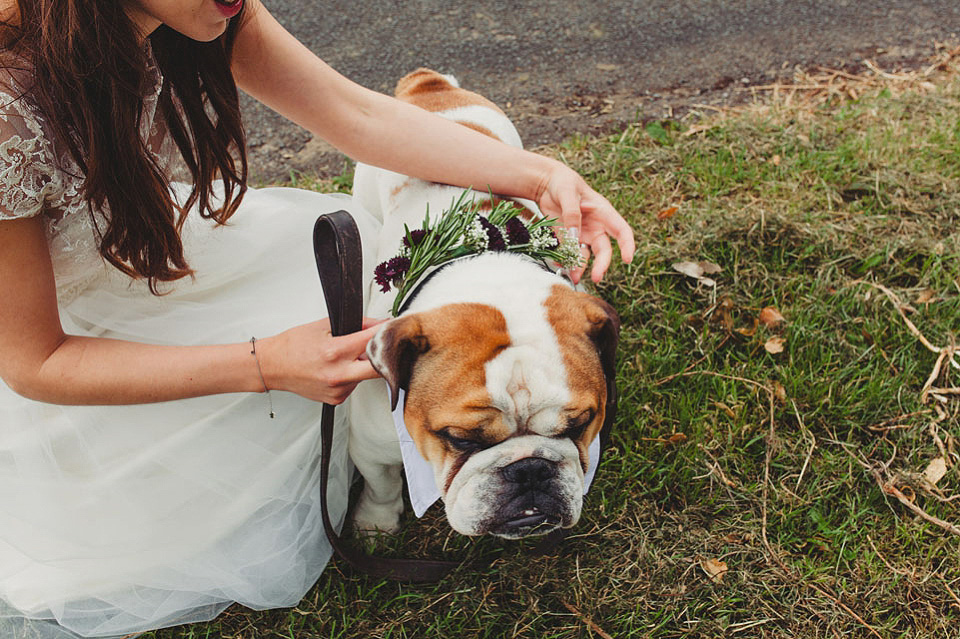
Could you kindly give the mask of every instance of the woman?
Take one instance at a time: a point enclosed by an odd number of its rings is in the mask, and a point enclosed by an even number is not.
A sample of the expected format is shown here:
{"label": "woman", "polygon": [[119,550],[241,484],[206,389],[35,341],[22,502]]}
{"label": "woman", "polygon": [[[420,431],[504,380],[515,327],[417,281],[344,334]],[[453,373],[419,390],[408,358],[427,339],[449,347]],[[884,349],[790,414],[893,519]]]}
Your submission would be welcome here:
{"label": "woman", "polygon": [[[627,262],[633,254],[633,232],[607,201],[561,163],[510,147],[352,83],[333,71],[286,32],[257,0],[113,0],[0,0],[0,311],[0,565],[0,635],[36,637],[114,636],[213,617],[234,600],[256,609],[294,605],[313,584],[329,557],[317,510],[318,401],[342,402],[358,382],[376,375],[362,354],[375,325],[348,337],[330,337],[308,238],[317,213],[343,208],[350,210],[367,239],[377,234],[378,222],[347,200],[293,189],[248,190],[236,86],[359,160],[428,179],[531,198],[574,229],[595,256],[591,276],[598,281],[610,263],[612,235]],[[349,477],[344,436],[335,443],[331,509],[342,520]],[[176,171],[190,177],[190,185],[169,182]]]}

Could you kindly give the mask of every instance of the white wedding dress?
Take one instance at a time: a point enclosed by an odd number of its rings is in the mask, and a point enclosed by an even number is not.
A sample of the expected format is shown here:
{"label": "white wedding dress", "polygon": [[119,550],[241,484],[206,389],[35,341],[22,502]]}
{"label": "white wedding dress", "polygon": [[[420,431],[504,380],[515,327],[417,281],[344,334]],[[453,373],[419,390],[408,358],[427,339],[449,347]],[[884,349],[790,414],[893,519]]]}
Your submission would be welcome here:
{"label": "white wedding dress", "polygon": [[[213,617],[234,601],[257,610],[295,605],[315,582],[331,555],[319,514],[320,405],[289,393],[272,392],[276,418],[270,419],[266,394],[234,393],[147,405],[115,406],[57,406],[24,399],[0,381],[0,638],[33,639],[119,636]],[[143,282],[131,280],[103,262],[97,252],[92,222],[81,197],[73,163],[51,146],[43,123],[18,98],[17,78],[8,78],[8,90],[0,96],[0,220],[42,214],[55,271],[61,321],[67,333],[163,344],[207,344],[245,342],[252,336],[264,337],[327,315],[312,252],[312,227],[317,215],[346,207],[356,218],[367,247],[373,247],[380,223],[347,199],[294,189],[250,190],[228,225],[217,228],[191,211],[183,236],[188,259],[197,276],[166,285],[167,295],[152,296]],[[334,521],[343,521],[351,470],[347,455],[345,423],[338,423],[331,473],[330,504]],[[153,122],[160,77],[145,101],[142,136],[151,142],[165,137]],[[372,253],[365,251],[365,270],[372,270]],[[183,185],[173,187],[181,197],[189,191]],[[158,158],[170,152],[159,144]]]}

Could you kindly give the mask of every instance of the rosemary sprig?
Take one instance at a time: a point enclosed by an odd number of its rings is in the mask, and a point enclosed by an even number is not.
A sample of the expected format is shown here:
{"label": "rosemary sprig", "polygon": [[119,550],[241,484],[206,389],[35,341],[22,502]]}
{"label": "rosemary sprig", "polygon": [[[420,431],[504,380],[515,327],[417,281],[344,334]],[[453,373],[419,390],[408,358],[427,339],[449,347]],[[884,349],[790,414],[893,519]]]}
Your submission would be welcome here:
{"label": "rosemary sprig", "polygon": [[566,268],[580,265],[582,259],[576,239],[568,235],[562,241],[558,241],[553,231],[556,220],[543,217],[527,224],[519,215],[520,211],[513,202],[501,200],[484,216],[471,192],[466,191],[434,222],[427,209],[421,229],[412,230],[406,226],[403,241],[398,255],[378,265],[374,277],[384,293],[395,287],[397,292],[391,312],[395,317],[409,292],[428,271],[458,258],[490,251],[504,251],[528,255],[536,259],[553,261]]}

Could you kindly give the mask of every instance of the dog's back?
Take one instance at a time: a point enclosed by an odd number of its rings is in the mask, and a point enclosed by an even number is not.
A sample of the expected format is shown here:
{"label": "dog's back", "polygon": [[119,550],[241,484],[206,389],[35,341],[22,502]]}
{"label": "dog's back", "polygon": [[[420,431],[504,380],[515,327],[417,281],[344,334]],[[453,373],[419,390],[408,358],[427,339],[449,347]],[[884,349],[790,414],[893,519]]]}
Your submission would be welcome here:
{"label": "dog's back", "polygon": [[421,68],[407,75],[398,82],[395,92],[397,98],[447,118],[467,127],[516,147],[523,147],[520,137],[512,123],[503,111],[495,104],[481,95],[461,88],[453,76],[441,74],[429,69]]}
{"label": "dog's back", "polygon": [[[479,94],[460,88],[455,78],[429,69],[421,68],[405,76],[398,82],[395,92],[397,98],[516,147],[522,147],[521,139],[515,127],[499,107]],[[355,171],[353,195],[361,205],[385,222],[399,211],[404,218],[410,214],[423,216],[426,204],[434,214],[447,209],[463,190],[428,182],[360,163]],[[481,197],[487,194],[487,185],[473,185]],[[407,211],[404,201],[418,204],[416,209]],[[419,225],[419,219],[403,219],[402,222]],[[389,250],[394,253],[396,247],[390,245]],[[398,236],[396,232],[384,234]]]}

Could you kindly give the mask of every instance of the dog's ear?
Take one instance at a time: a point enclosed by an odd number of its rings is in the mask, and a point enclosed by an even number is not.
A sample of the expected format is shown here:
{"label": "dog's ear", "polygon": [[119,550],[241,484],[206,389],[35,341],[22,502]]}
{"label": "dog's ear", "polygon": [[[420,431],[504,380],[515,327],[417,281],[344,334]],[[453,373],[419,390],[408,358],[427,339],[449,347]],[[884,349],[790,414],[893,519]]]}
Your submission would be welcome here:
{"label": "dog's ear", "polygon": [[608,302],[593,296],[585,296],[589,299],[585,305],[585,313],[590,326],[588,334],[596,346],[605,375],[612,376],[615,372],[615,358],[620,330],[620,318],[615,309]]}
{"label": "dog's ear", "polygon": [[400,389],[408,390],[413,368],[419,356],[430,350],[430,344],[417,313],[389,321],[378,331],[368,344],[366,351],[373,368],[387,381],[391,394],[391,410],[396,409]]}
{"label": "dog's ear", "polygon": [[588,335],[595,345],[601,364],[606,383],[607,393],[604,422],[601,429],[601,445],[605,448],[609,441],[611,427],[616,415],[617,407],[616,364],[616,353],[621,325],[619,315],[611,305],[602,299],[592,296],[585,296],[589,298],[584,307],[587,319],[590,325],[588,329]]}

